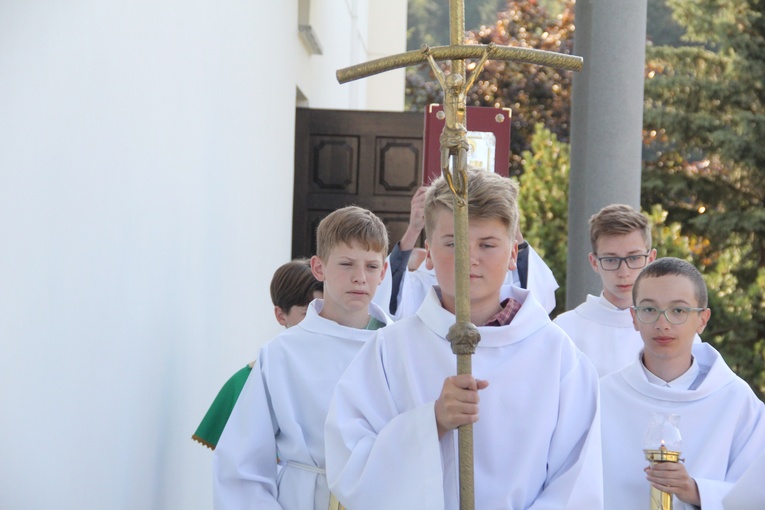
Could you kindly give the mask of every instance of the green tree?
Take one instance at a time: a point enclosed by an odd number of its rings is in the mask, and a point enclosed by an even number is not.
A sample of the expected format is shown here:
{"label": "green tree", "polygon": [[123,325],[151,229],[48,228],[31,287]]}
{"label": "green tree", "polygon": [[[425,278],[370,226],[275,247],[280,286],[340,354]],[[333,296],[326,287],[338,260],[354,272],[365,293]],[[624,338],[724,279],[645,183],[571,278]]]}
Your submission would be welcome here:
{"label": "green tree", "polygon": [[[709,287],[713,316],[703,338],[716,346],[737,373],[752,384],[761,397],[765,394],[765,149],[765,58],[765,0],[649,0],[649,40],[646,69],[644,155],[642,203],[653,219],[655,244],[662,256],[672,255],[692,261],[702,272]],[[569,167],[563,149],[568,139],[571,74],[535,66],[489,62],[470,96],[468,104],[510,107],[513,111],[511,174],[521,176],[524,236],[546,257],[560,283],[565,283],[566,204],[567,176],[554,170]],[[508,0],[506,9],[495,21],[468,35],[472,42],[522,46],[570,53],[574,33],[572,0],[558,1],[554,17],[540,2]],[[430,102],[441,102],[441,92],[426,68],[407,70],[407,85],[411,109],[421,109]],[[546,8],[558,0],[546,0]]]}
{"label": "green tree", "polygon": [[522,163],[525,170],[518,179],[520,188],[519,207],[521,211],[520,229],[524,237],[534,248],[545,261],[555,275],[560,287],[556,293],[556,308],[551,315],[557,315],[565,310],[565,284],[567,249],[568,199],[567,195],[570,158],[569,145],[558,140],[555,135],[541,123],[536,125],[530,144],[530,149],[524,152]]}
{"label": "green tree", "polygon": [[[423,43],[431,46],[448,45],[450,41],[449,6],[448,0],[408,0],[408,17],[407,50],[415,50],[420,48]],[[465,24],[467,30],[479,29],[483,25],[491,24],[495,22],[497,15],[505,6],[505,0],[477,0],[465,2]]]}
{"label": "green tree", "polygon": [[[750,383],[761,398],[765,395],[765,380],[763,376],[763,345],[757,341],[753,347],[747,340],[724,340],[735,331],[735,339],[756,338],[758,333],[757,310],[752,306],[754,294],[765,288],[765,271],[760,270],[751,285],[743,285],[730,269],[742,264],[743,251],[735,248],[726,250],[716,255],[714,264],[709,260],[710,240],[703,236],[684,233],[682,223],[669,221],[667,211],[659,204],[654,204],[645,212],[651,220],[654,246],[661,256],[673,256],[687,260],[703,270],[703,275],[709,289],[709,305],[713,312],[712,318],[703,336],[704,340],[716,344],[722,351],[727,361],[738,374]],[[565,283],[566,279],[568,188],[570,154],[568,144],[559,141],[550,130],[539,124],[535,128],[530,150],[523,154],[524,173],[518,178],[521,191],[519,205],[522,212],[520,226],[526,240],[537,250],[556,276],[561,287],[556,293],[557,307],[551,314],[555,316],[564,311]],[[581,266],[585,270],[586,262]]]}
{"label": "green tree", "polygon": [[648,46],[646,72],[645,140],[647,149],[643,177],[643,204],[663,204],[669,224],[682,224],[682,234],[699,241],[692,247],[694,262],[703,271],[712,291],[710,297],[714,311],[706,339],[714,343],[740,375],[751,382],[762,393],[765,388],[765,360],[763,353],[765,338],[765,288],[762,284],[765,270],[765,126],[765,26],[764,0],[666,0],[675,20],[685,31],[683,47]]}
{"label": "green tree", "polygon": [[[507,107],[512,109],[510,173],[518,176],[522,171],[522,152],[529,149],[535,124],[542,122],[562,141],[567,141],[569,134],[570,100],[572,73],[545,66],[489,60],[469,95],[467,104],[475,106]],[[573,0],[567,0],[560,4],[559,14],[553,17],[539,2],[509,0],[504,11],[499,13],[495,22],[467,34],[467,43],[509,45],[571,54],[573,46]],[[442,93],[426,65],[407,70],[407,87],[408,109],[420,111],[428,104],[442,102]]]}
{"label": "green tree", "polygon": [[681,38],[684,33],[684,29],[672,18],[672,12],[666,4],[666,0],[647,0],[647,38],[653,45],[678,46],[682,45]]}

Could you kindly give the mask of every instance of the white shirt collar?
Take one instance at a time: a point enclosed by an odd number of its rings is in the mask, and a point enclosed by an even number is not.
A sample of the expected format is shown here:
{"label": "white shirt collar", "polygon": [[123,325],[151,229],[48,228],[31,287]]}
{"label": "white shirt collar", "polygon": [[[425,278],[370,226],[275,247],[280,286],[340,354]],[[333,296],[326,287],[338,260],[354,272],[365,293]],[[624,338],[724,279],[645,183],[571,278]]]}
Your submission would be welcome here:
{"label": "white shirt collar", "polygon": [[623,310],[609,301],[604,295],[602,291],[599,297],[599,299],[601,304],[608,309],[612,310],[619,311]]}
{"label": "white shirt collar", "polygon": [[641,366],[645,374],[648,381],[652,384],[659,386],[685,390],[690,389],[699,375],[700,369],[695,357],[692,357],[692,362],[690,368],[680,376],[672,381],[668,382],[655,375],[646,368],[643,362],[641,353],[640,358]]}

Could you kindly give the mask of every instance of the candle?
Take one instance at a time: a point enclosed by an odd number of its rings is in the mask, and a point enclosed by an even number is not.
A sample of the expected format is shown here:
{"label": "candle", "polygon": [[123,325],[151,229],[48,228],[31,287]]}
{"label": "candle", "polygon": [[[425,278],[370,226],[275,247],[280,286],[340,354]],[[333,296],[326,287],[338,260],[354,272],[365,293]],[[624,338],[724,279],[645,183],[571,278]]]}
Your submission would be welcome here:
{"label": "candle", "polygon": [[[678,462],[682,443],[678,425],[680,415],[660,413],[652,413],[644,440],[644,451],[645,457],[652,465],[658,462]],[[673,495],[650,486],[649,501],[649,510],[673,510]]]}

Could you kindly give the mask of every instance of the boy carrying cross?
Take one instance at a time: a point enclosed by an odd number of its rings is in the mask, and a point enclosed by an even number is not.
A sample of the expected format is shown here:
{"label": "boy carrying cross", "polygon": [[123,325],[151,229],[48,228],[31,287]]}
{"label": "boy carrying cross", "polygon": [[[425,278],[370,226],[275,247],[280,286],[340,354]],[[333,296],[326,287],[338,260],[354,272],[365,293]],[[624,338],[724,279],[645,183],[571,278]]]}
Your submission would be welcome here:
{"label": "boy carrying cross", "polygon": [[418,312],[377,332],[375,340],[366,344],[336,386],[325,429],[328,481],[333,492],[346,508],[367,510],[414,509],[452,510],[459,507],[457,427],[474,423],[475,507],[480,509],[603,508],[597,371],[561,330],[550,322],[546,311],[527,290],[513,287],[510,298],[500,301],[500,291],[507,272],[515,267],[517,254],[518,188],[512,180],[488,172],[468,171],[468,181],[471,319],[482,336],[472,360],[474,375],[456,375],[456,360],[446,335],[455,318],[453,196],[443,176],[430,185],[425,201],[427,266],[435,270],[438,285],[431,288]]}

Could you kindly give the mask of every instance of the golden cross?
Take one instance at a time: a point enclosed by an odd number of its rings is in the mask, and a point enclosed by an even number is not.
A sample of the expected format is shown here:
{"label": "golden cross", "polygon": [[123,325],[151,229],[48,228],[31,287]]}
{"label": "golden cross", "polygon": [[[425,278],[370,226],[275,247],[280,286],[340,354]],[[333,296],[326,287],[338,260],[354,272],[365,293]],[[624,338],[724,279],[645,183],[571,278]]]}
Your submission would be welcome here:
{"label": "golden cross", "polygon": [[[468,149],[466,122],[466,101],[467,93],[488,59],[530,63],[577,71],[582,70],[583,58],[534,49],[486,45],[464,45],[465,32],[464,0],[450,0],[450,45],[431,48],[425,46],[420,50],[386,57],[338,70],[336,74],[339,82],[344,83],[395,69],[415,65],[427,59],[444,92],[444,110],[446,121],[440,138],[442,172],[450,187],[454,200],[456,323],[451,327],[447,336],[457,357],[457,374],[470,374],[472,370],[471,356],[481,338],[478,330],[470,321],[468,220],[467,207],[467,173],[466,154]],[[459,427],[460,510],[474,510],[473,460],[473,425],[467,424]],[[468,81],[465,74],[465,59],[481,58]],[[451,72],[447,77],[437,64],[437,60],[451,60]]]}

